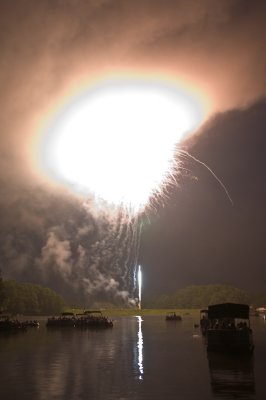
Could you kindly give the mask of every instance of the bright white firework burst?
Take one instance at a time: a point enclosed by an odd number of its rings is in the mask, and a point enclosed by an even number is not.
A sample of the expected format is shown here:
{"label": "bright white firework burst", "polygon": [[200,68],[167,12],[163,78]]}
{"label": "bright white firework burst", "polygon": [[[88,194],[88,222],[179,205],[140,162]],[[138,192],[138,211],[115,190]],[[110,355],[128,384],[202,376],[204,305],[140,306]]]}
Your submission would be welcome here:
{"label": "bright white firework burst", "polygon": [[203,117],[203,110],[199,101],[178,88],[154,82],[136,81],[111,81],[89,90],[76,97],[57,114],[47,128],[42,140],[40,159],[42,167],[50,177],[70,186],[72,190],[88,195],[92,194],[99,200],[105,200],[109,205],[122,206],[136,213],[144,209],[152,195],[160,191],[161,185],[173,171],[175,166],[175,147],[187,133],[199,125]]}
{"label": "bright white firework burst", "polygon": [[141,310],[141,305],[142,295],[141,297],[142,291],[142,276],[141,267],[139,264],[138,269],[138,293],[139,307]]}

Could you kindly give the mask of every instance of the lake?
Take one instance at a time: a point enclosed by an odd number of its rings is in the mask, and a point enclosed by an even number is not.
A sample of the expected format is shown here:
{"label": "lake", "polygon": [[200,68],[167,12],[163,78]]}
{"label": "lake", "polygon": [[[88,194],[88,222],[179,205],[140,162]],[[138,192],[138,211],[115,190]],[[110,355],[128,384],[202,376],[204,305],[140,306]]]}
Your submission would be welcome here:
{"label": "lake", "polygon": [[104,330],[82,330],[74,328],[48,329],[45,325],[46,320],[42,320],[40,328],[29,328],[27,332],[8,335],[0,334],[0,398],[4,400],[44,400],[48,399],[83,400],[148,400],[177,399],[181,400],[238,399],[253,399],[264,400],[266,396],[266,381],[265,377],[266,357],[266,323],[262,318],[254,317],[251,322],[254,334],[255,351],[252,357],[208,356],[203,339],[198,328],[194,328],[194,324],[199,322],[188,315],[180,322],[166,322],[163,316],[131,317],[115,318],[113,328]]}

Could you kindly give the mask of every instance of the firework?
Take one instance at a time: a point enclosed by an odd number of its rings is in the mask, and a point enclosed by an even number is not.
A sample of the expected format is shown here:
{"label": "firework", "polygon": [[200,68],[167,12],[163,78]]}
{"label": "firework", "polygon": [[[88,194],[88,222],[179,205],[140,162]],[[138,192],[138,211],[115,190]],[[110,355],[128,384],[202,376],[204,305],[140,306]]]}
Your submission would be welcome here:
{"label": "firework", "polygon": [[141,302],[142,296],[141,298],[142,292],[142,274],[141,267],[139,264],[138,271],[138,305],[140,310],[141,308]]}

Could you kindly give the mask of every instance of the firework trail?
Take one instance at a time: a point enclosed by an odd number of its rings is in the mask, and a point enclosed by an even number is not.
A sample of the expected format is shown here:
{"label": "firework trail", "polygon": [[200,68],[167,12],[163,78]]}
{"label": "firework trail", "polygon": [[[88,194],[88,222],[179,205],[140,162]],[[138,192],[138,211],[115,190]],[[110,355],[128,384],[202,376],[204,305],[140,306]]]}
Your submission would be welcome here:
{"label": "firework trail", "polygon": [[[138,280],[140,269],[138,265],[143,221],[143,216],[147,217],[149,212],[155,212],[158,204],[166,204],[171,195],[170,188],[178,186],[178,178],[182,173],[183,168],[182,163],[182,158],[191,159],[206,168],[217,181],[224,191],[231,204],[234,204],[226,187],[209,166],[184,150],[178,149],[174,160],[171,165],[171,170],[167,172],[161,186],[154,191],[144,211],[135,214],[125,206],[121,205],[111,211],[106,208],[104,212],[98,214],[98,220],[104,219],[103,228],[105,232],[101,241],[98,241],[96,247],[89,249],[96,257],[91,256],[88,268],[88,278],[84,280],[89,286],[88,293],[92,294],[99,292],[99,296],[102,291],[107,292],[115,298],[123,299],[124,303],[134,305],[141,304],[141,288]],[[91,275],[91,271],[97,271],[96,276]]]}
{"label": "firework trail", "polygon": [[[88,256],[80,262],[79,276],[82,277],[84,290],[91,299],[100,299],[122,305],[136,305],[135,295],[134,268],[139,258],[139,254],[141,227],[141,220],[139,216],[135,216],[122,207],[118,207],[111,212],[108,208],[98,209],[95,219],[97,226],[98,234],[96,239],[92,244],[87,243],[84,250]],[[82,269],[83,263],[86,266]]]}
{"label": "firework trail", "polygon": [[181,149],[179,149],[177,154],[181,159],[181,156],[191,159],[197,163],[201,165],[208,170],[215,179],[217,181],[224,191],[227,197],[231,204],[232,205],[234,205],[234,203],[230,195],[228,190],[222,181],[208,165],[202,161],[197,158],[186,151]]}
{"label": "firework trail", "polygon": [[139,264],[138,269],[138,303],[139,309],[141,309],[142,295],[142,276],[141,267]]}

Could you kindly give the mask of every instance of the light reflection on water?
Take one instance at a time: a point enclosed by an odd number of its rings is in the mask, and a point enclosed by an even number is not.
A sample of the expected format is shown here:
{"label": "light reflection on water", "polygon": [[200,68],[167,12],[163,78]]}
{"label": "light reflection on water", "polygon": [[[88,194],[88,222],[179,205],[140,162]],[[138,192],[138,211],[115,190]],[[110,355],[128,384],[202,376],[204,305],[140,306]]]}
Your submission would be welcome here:
{"label": "light reflection on water", "polygon": [[194,320],[191,316],[184,317],[181,323],[166,324],[164,317],[136,317],[117,318],[112,329],[101,331],[78,330],[72,329],[47,330],[43,322],[39,330],[30,330],[24,334],[19,334],[10,336],[0,335],[0,400],[26,400],[30,399],[39,400],[123,400],[197,400],[230,399],[234,398],[264,400],[266,396],[265,377],[266,342],[266,324],[259,319],[253,322],[255,347],[254,360],[233,361],[228,358],[212,357],[207,355],[206,348],[199,335],[195,341]]}
{"label": "light reflection on water", "polygon": [[143,343],[142,325],[142,320],[141,316],[137,316],[138,324],[138,338],[137,342],[138,356],[138,361],[139,375],[139,379],[142,380],[143,378],[144,371],[143,364],[143,349],[144,341]]}

